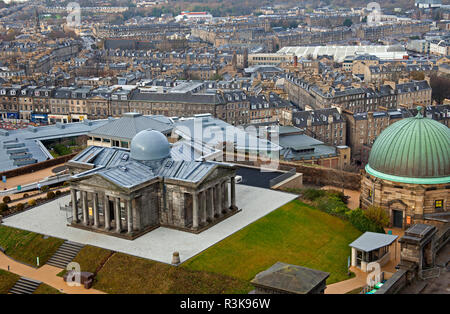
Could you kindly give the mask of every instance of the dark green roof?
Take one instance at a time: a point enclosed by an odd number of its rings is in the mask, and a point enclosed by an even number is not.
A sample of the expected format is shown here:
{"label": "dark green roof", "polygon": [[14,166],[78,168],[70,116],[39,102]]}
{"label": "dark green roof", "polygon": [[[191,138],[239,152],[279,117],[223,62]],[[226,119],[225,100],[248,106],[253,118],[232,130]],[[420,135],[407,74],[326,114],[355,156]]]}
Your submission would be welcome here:
{"label": "dark green roof", "polygon": [[375,176],[387,180],[406,183],[425,184],[433,184],[446,183],[450,182],[450,129],[446,126],[429,118],[425,118],[421,115],[419,109],[419,114],[415,117],[403,119],[386,128],[379,136],[372,147],[366,171]]}

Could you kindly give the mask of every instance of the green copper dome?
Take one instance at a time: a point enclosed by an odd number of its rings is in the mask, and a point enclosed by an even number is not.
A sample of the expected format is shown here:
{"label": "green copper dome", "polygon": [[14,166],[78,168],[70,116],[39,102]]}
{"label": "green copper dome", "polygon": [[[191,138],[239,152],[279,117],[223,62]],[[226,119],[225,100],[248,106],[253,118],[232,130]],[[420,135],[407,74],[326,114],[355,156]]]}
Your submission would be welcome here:
{"label": "green copper dome", "polygon": [[436,121],[422,116],[419,109],[419,113],[416,117],[404,119],[395,123],[384,130],[376,140],[372,148],[366,170],[370,174],[383,179],[398,182],[420,184],[437,184],[450,182],[450,129],[446,126]]}

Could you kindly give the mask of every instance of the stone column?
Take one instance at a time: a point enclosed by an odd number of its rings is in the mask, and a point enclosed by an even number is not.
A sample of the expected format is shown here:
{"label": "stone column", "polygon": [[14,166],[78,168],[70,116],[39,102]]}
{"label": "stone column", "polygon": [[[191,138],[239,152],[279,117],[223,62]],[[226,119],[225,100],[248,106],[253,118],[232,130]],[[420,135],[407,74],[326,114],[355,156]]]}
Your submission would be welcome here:
{"label": "stone column", "polygon": [[224,193],[223,201],[223,205],[222,207],[224,212],[227,212],[228,210],[228,201],[229,197],[228,192],[228,180],[224,182],[223,183],[223,195]]}
{"label": "stone column", "polygon": [[121,231],[121,215],[120,204],[120,200],[117,196],[115,199],[115,216],[116,232],[120,233]]}
{"label": "stone column", "polygon": [[130,202],[132,202],[132,215],[134,220],[133,224],[134,230],[139,231],[140,231],[141,226],[140,217],[140,213],[136,199],[134,199]]}
{"label": "stone column", "polygon": [[214,201],[214,189],[212,186],[209,190],[208,188],[209,198],[209,217],[212,222],[214,219],[215,210]]}
{"label": "stone column", "polygon": [[104,202],[104,208],[103,206],[104,216],[105,230],[109,231],[111,227],[110,209],[109,206],[109,199],[107,195],[105,193]]}
{"label": "stone column", "polygon": [[216,188],[217,200],[217,202],[216,213],[219,218],[222,214],[222,200],[223,196],[222,185],[223,184],[219,183]]}
{"label": "stone column", "polygon": [[82,202],[83,212],[82,210],[83,216],[83,223],[85,226],[89,225],[89,216],[88,207],[87,192],[85,191],[81,191]]}
{"label": "stone column", "polygon": [[192,195],[193,199],[193,223],[192,227],[195,229],[198,228],[199,224],[198,201],[198,197],[197,193],[194,192]]}
{"label": "stone column", "polygon": [[128,230],[128,234],[131,234],[133,230],[133,225],[132,208],[132,202],[131,200],[127,200],[127,216]]}
{"label": "stone column", "polygon": [[201,202],[202,200],[201,209],[202,207],[201,214],[202,218],[201,221],[203,225],[206,225],[207,221],[207,194],[206,190],[201,193]]}
{"label": "stone column", "polygon": [[231,177],[231,204],[230,209],[232,210],[236,210],[237,208],[236,203],[236,199],[235,180],[235,176]]}
{"label": "stone column", "polygon": [[99,212],[98,199],[98,195],[97,193],[93,193],[93,209],[94,221],[94,225],[97,229],[99,226]]}
{"label": "stone column", "polygon": [[72,208],[72,221],[73,223],[77,223],[79,222],[78,217],[78,207],[77,196],[77,192],[76,190],[72,188],[70,192],[71,192]]}
{"label": "stone column", "polygon": [[357,252],[355,248],[352,248],[351,262],[351,266],[356,267],[357,265]]}

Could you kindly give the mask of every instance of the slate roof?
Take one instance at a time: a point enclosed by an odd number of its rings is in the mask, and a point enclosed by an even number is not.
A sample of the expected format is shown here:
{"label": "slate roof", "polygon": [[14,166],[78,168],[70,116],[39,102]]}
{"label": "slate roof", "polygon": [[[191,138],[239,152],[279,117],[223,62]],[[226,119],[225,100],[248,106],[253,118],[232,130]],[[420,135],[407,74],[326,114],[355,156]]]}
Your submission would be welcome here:
{"label": "slate roof", "polygon": [[94,175],[98,175],[119,186],[125,188],[132,188],[148,181],[158,178],[164,178],[194,183],[198,183],[214,169],[217,165],[228,166],[230,165],[206,161],[196,161],[191,159],[181,160],[178,158],[182,157],[191,158],[188,154],[184,155],[180,155],[172,149],[171,152],[171,157],[165,159],[160,162],[148,163],[138,161],[131,159],[129,150],[116,147],[108,147],[90,146],[72,159],[70,163],[79,163],[87,165],[91,165],[92,169],[86,171],[72,176],[73,180],[88,177]]}
{"label": "slate roof", "polygon": [[13,130],[0,130],[0,171],[5,171],[53,158],[41,142],[43,140],[73,137],[84,135],[107,122],[107,120],[102,120],[90,121],[86,120],[82,122],[61,124],[59,123],[53,125],[38,127],[29,127],[25,129]]}
{"label": "slate roof", "polygon": [[257,274],[251,283],[266,287],[297,294],[307,294],[329,277],[329,273],[304,267],[278,262],[266,270]]}
{"label": "slate roof", "polygon": [[156,130],[164,134],[170,134],[173,127],[171,123],[162,122],[161,117],[145,116],[138,113],[125,113],[122,117],[108,122],[105,124],[95,129],[88,134],[90,136],[97,136],[121,139],[130,140],[138,133],[143,130],[150,129]]}

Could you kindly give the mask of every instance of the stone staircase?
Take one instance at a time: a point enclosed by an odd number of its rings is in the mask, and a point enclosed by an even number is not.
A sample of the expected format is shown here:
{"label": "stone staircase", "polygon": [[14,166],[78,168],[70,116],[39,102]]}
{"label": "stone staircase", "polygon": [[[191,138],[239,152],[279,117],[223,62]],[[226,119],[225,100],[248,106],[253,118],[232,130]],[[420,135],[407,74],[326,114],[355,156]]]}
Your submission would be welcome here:
{"label": "stone staircase", "polygon": [[48,260],[47,264],[50,265],[60,268],[65,269],[69,263],[73,260],[78,253],[84,246],[83,244],[75,243],[76,242],[65,241],[58,249],[52,257]]}
{"label": "stone staircase", "polygon": [[9,291],[9,294],[32,294],[38,287],[41,283],[41,282],[31,279],[23,277],[21,277]]}

